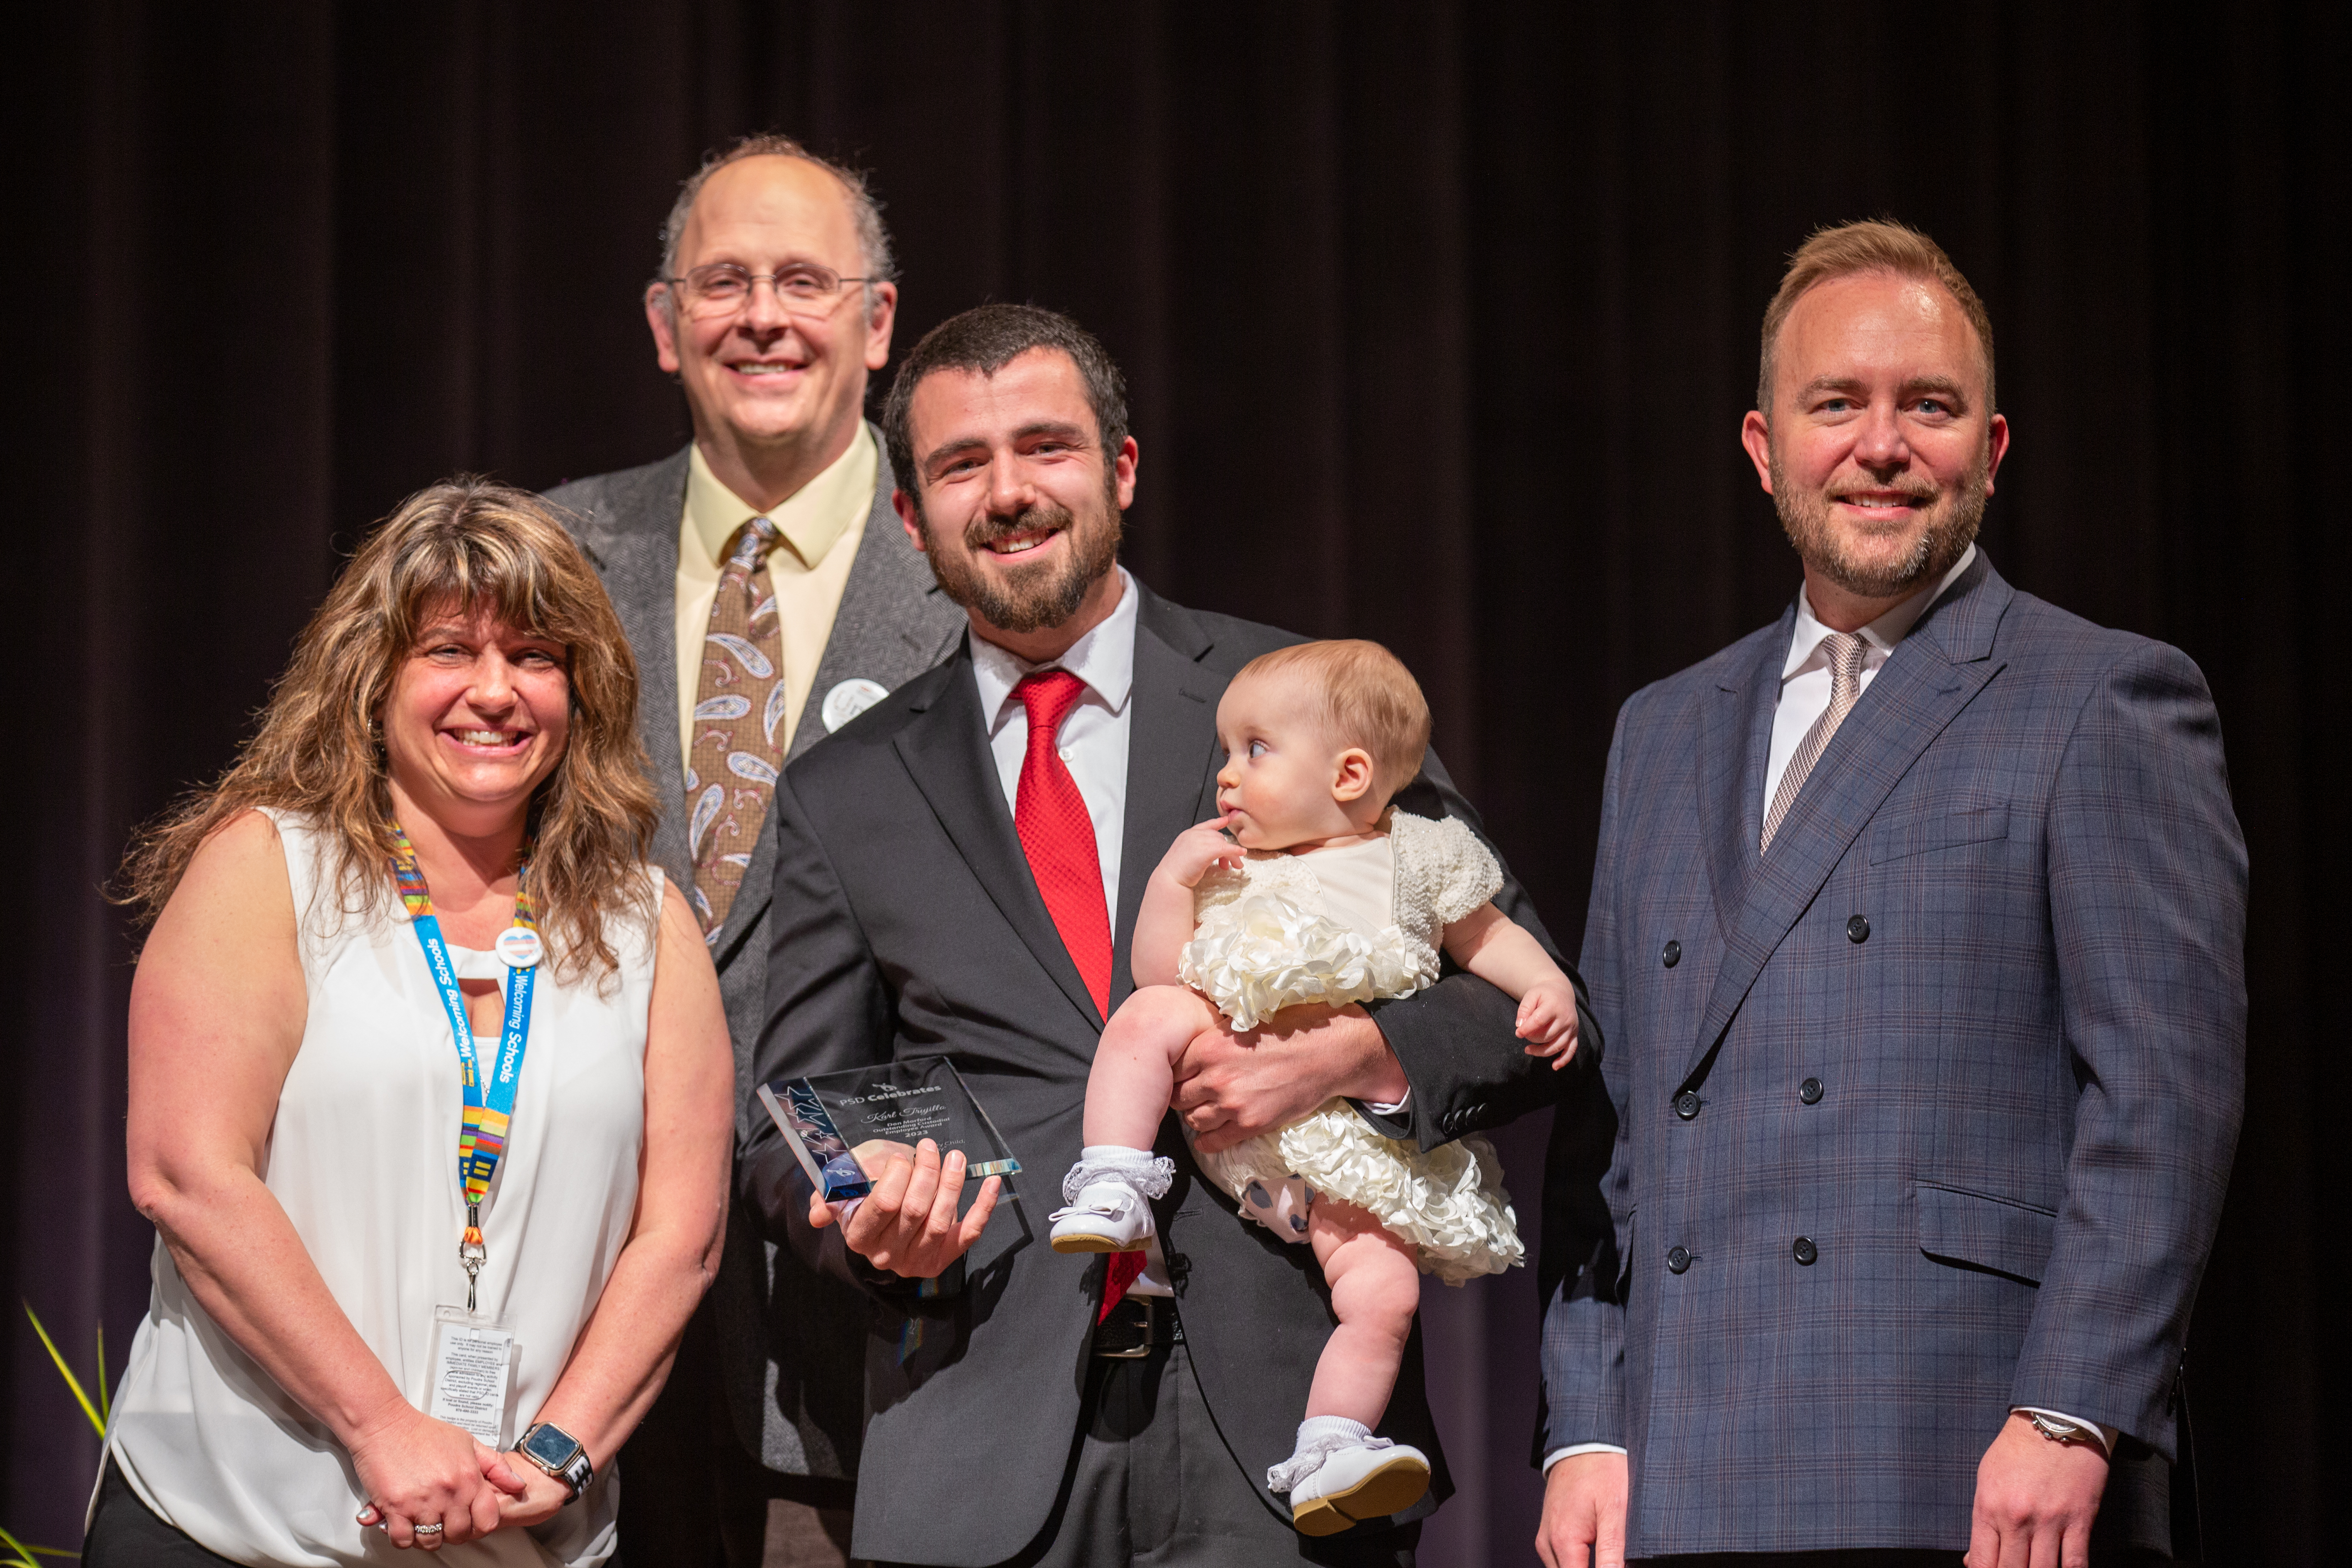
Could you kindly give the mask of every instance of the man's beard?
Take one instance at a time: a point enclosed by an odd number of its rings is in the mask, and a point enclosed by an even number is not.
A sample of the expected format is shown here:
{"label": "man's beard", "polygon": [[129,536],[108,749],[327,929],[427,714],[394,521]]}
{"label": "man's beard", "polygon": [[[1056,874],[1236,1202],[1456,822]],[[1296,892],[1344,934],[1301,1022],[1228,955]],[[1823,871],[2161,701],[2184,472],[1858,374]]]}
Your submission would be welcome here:
{"label": "man's beard", "polygon": [[952,601],[1003,632],[1025,634],[1058,626],[1076,614],[1093,585],[1114,568],[1122,534],[1121,516],[1114,497],[1107,493],[1101,519],[1083,522],[1068,509],[1045,500],[1009,518],[981,517],[966,528],[962,542],[976,556],[994,541],[1044,526],[1066,535],[1069,546],[1057,564],[1047,562],[1010,567],[1000,579],[984,574],[966,560],[933,547],[926,552],[939,586]]}
{"label": "man's beard", "polygon": [[[1918,538],[1896,562],[1884,566],[1853,558],[1846,552],[1846,538],[1832,520],[1832,501],[1820,491],[1801,491],[1788,483],[1776,447],[1770,455],[1775,507],[1787,536],[1805,564],[1850,594],[1864,599],[1895,599],[1938,578],[1957,562],[1977,537],[1988,500],[1990,480],[1988,458],[1984,453],[1929,515]],[[1921,500],[1933,493],[1932,489],[1895,483],[1873,488],[1901,490]]]}

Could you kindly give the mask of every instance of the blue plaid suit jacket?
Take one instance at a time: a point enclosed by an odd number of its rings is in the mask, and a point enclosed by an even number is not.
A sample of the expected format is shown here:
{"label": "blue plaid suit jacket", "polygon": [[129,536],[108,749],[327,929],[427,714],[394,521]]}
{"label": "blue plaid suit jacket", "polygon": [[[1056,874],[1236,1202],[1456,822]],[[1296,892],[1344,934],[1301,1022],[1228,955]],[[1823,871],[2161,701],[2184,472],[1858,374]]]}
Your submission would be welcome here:
{"label": "blue plaid suit jacket", "polygon": [[1547,1241],[1572,1252],[1543,1324],[1543,1448],[1609,1441],[1630,1453],[1629,1552],[1966,1547],[1977,1464],[2013,1405],[2053,1407],[2126,1433],[2101,1519],[2103,1542],[2168,1545],[2163,1490],[2174,1439],[2173,1394],[2192,1301],[2220,1211],[2242,1105],[2244,847],[2227,790],[2217,714],[2200,670],[2175,648],[2091,625],[2011,587],[1981,555],[1893,652],[1817,764],[1767,856],[1758,853],[1766,756],[1795,614],[1628,700],[1612,742],[1582,967],[1609,1049],[1585,1113],[1563,1107],[1555,1134]]}

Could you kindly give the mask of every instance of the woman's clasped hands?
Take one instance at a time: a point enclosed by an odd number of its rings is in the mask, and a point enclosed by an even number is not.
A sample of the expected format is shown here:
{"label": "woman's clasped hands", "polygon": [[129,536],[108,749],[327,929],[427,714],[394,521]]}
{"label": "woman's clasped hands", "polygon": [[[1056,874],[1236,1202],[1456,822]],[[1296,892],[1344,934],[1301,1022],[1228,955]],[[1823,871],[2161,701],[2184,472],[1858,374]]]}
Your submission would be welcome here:
{"label": "woman's clasped hands", "polygon": [[350,1445],[360,1484],[372,1501],[358,1512],[359,1524],[383,1529],[395,1547],[430,1549],[467,1542],[508,1526],[536,1524],[552,1517],[569,1500],[569,1489],[560,1480],[515,1455],[495,1452],[461,1428],[425,1415],[404,1403],[374,1428]]}

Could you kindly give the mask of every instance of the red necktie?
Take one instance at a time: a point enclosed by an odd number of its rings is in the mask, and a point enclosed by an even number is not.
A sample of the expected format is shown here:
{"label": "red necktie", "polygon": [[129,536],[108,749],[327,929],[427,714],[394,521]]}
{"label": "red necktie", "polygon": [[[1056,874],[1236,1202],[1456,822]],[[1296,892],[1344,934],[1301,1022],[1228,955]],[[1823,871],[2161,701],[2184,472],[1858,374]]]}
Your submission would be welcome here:
{"label": "red necktie", "polygon": [[[1016,795],[1015,826],[1034,876],[1057,931],[1100,1013],[1108,1017],[1112,963],[1112,944],[1094,826],[1082,795],[1057,749],[1060,725],[1084,692],[1084,681],[1067,670],[1051,669],[1027,676],[1015,689],[1028,717],[1028,740]],[[1116,1306],[1146,1263],[1143,1253],[1114,1253],[1107,1258],[1104,1295],[1097,1321]]]}
{"label": "red necktie", "polygon": [[1027,746],[1017,786],[1015,826],[1042,897],[1064,944],[1101,1015],[1108,1018],[1112,964],[1112,944],[1094,826],[1087,807],[1055,743],[1059,727],[1084,690],[1082,679],[1065,669],[1050,669],[1025,677],[1015,689],[1029,719]]}

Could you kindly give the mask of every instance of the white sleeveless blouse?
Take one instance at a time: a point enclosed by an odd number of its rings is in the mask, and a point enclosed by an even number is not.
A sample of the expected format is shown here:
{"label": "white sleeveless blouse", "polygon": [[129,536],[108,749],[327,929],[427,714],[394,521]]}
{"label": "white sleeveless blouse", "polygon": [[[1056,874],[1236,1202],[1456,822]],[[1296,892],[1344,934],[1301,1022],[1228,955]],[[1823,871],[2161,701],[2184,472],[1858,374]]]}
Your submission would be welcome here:
{"label": "white sleeveless blouse", "polygon": [[[367,919],[337,917],[331,847],[296,817],[273,812],[294,893],[309,1008],[302,1042],[283,1085],[261,1172],[336,1301],[412,1405],[426,1405],[435,1308],[467,1300],[457,1247],[467,1216],[456,1163],[462,1090],[449,1023],[403,906]],[[502,1318],[518,1342],[509,1444],[551,1392],[629,1235],[636,1202],[644,1124],[644,1059],[654,967],[653,931],[618,918],[607,929],[621,960],[617,984],[540,975],[510,1134],[482,1217],[488,1260],[479,1278],[479,1309]],[[134,1490],[156,1513],[215,1552],[246,1564],[349,1564],[384,1561],[386,1538],[354,1521],[365,1500],[346,1451],[205,1314],[159,1238],[152,1256],[152,1294],[112,1407],[109,1446]],[[509,1530],[433,1553],[448,1565],[590,1568],[612,1554],[617,1492],[608,1459],[587,1495],[535,1530]],[[503,980],[507,970],[493,953],[451,946],[459,976]],[[646,868],[657,901],[662,873]]]}

